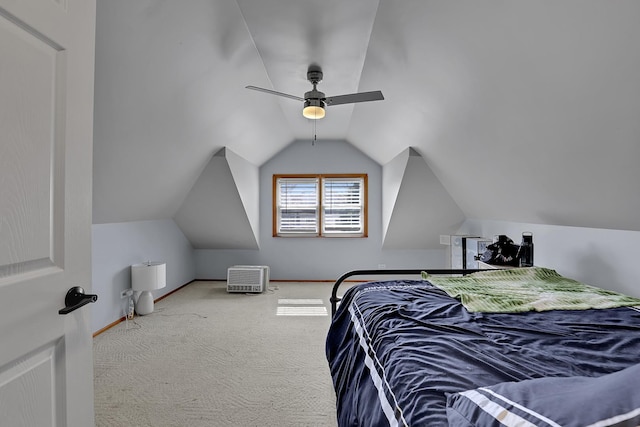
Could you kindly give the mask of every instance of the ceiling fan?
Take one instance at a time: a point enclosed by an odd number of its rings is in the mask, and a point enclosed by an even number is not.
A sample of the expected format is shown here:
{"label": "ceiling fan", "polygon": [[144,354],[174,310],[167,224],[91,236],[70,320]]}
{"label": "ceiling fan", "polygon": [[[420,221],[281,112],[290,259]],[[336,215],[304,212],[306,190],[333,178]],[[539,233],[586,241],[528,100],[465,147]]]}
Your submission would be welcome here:
{"label": "ceiling fan", "polygon": [[285,97],[304,102],[303,116],[309,119],[322,119],[325,115],[325,107],[335,105],[382,100],[384,99],[381,91],[374,91],[357,93],[326,97],[324,93],[317,90],[317,84],[322,81],[323,73],[320,67],[316,65],[312,65],[308,67],[307,77],[308,81],[312,83],[313,87],[311,91],[305,93],[304,97],[300,97],[268,89],[252,86],[247,86],[245,88]]}

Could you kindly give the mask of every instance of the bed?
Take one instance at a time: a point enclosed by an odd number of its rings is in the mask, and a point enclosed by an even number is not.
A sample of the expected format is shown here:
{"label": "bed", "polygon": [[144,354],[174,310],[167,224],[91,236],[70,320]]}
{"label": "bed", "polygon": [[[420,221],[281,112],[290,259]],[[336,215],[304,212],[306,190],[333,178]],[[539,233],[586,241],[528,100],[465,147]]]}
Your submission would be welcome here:
{"label": "bed", "polygon": [[638,426],[640,422],[640,329],[640,300],[583,284],[564,277],[552,270],[533,267],[525,269],[472,271],[434,270],[392,270],[385,273],[397,276],[423,273],[423,280],[387,280],[353,285],[338,298],[338,288],[348,277],[384,274],[379,270],[357,270],[343,275],[334,286],[331,297],[333,319],[326,339],[326,353],[336,395],[337,417],[339,426],[548,426]]}

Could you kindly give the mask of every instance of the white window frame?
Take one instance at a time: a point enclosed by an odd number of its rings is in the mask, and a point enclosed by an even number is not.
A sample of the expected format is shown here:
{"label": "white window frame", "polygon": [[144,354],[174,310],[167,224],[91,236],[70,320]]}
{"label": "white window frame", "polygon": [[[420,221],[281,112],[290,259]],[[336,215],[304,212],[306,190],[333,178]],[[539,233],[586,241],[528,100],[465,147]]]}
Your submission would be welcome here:
{"label": "white window frame", "polygon": [[[356,237],[368,237],[367,226],[367,174],[290,174],[288,175],[273,175],[273,237]],[[355,188],[346,188],[350,183],[355,184]],[[289,217],[284,215],[285,210],[289,212]]]}

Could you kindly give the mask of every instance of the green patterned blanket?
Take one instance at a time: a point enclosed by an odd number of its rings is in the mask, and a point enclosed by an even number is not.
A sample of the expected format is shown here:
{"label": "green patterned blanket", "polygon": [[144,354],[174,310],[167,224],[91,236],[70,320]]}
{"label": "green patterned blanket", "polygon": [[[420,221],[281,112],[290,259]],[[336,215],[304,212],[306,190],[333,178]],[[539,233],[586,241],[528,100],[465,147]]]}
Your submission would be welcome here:
{"label": "green patterned blanket", "polygon": [[430,275],[426,272],[422,272],[422,278],[445,291],[450,296],[459,299],[468,311],[478,312],[509,313],[531,311],[599,309],[626,306],[640,306],[640,299],[595,287],[561,276],[554,270],[536,267],[531,267],[479,272],[457,277]]}

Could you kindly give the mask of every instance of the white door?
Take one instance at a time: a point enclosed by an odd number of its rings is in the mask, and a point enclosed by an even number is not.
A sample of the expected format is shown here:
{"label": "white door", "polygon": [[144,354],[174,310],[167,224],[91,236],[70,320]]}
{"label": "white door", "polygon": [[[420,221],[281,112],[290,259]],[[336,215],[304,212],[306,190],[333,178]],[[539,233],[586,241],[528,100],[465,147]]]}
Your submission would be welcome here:
{"label": "white door", "polygon": [[60,426],[85,427],[94,425],[92,340],[90,314],[91,304],[65,315],[60,315],[68,288],[80,286],[91,294],[91,209],[94,48],[95,43],[95,0],[0,0],[0,426]]}

